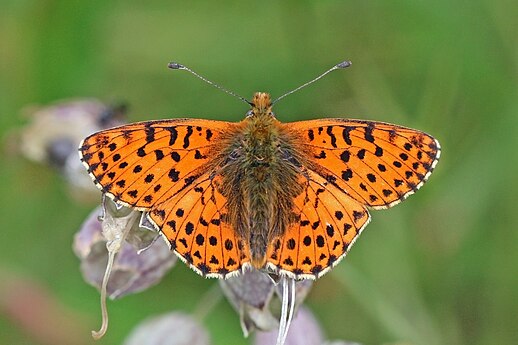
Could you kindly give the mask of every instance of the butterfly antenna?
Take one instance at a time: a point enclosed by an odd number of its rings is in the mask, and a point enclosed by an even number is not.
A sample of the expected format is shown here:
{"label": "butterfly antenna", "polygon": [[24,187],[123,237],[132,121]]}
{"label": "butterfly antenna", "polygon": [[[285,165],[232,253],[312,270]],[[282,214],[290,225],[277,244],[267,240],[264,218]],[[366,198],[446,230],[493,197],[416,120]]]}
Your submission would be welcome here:
{"label": "butterfly antenna", "polygon": [[317,81],[325,76],[331,72],[338,69],[343,69],[348,67],[351,66],[352,62],[350,61],[344,61],[340,63],[339,63],[317,77],[307,82],[300,86],[295,89],[288,92],[279,97],[272,102],[272,105],[289,95],[290,95],[307,86]]}
{"label": "butterfly antenna", "polygon": [[252,103],[245,98],[241,96],[240,96],[233,92],[226,89],[207,79],[197,73],[189,68],[181,64],[174,62],[170,62],[167,67],[173,70],[184,70],[189,72],[198,78],[212,86],[220,90],[237,98],[250,105],[251,106],[253,106],[253,103]]}

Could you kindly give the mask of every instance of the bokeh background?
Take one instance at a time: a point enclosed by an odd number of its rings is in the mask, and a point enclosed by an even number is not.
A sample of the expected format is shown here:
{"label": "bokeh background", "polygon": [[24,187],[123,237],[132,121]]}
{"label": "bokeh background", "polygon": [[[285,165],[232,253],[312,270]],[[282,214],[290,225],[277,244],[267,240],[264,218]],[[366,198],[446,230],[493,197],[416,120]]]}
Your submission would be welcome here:
{"label": "bokeh background", "polygon": [[[238,121],[248,109],[243,103],[212,88],[186,73],[168,71],[165,65],[171,60],[182,62],[212,80],[248,98],[255,91],[270,91],[275,97],[299,85],[343,59],[353,60],[353,67],[332,75],[276,104],[276,115],[283,121],[337,116],[379,120],[421,129],[438,137],[444,152],[428,184],[406,202],[392,210],[373,212],[373,221],[344,262],[317,282],[307,301],[330,339],[340,338],[370,344],[518,344],[518,100],[518,8],[512,0],[461,0],[368,2],[362,1],[225,1],[203,2],[181,1],[96,1],[4,0],[0,2],[0,191],[0,344],[53,344],[66,339],[78,344],[93,344],[89,332],[100,324],[98,292],[83,281],[71,246],[73,235],[96,203],[77,203],[71,199],[63,179],[51,169],[26,160],[17,153],[15,132],[27,122],[21,108],[73,97],[94,97],[107,102],[127,101],[131,121],[185,116]],[[215,281],[201,278],[180,264],[158,286],[109,304],[111,323],[107,336],[97,344],[118,344],[144,317],[173,310],[194,311]],[[203,320],[215,344],[249,344],[242,336],[237,315],[224,299]],[[16,312],[38,323],[28,329]],[[68,338],[52,338],[63,331]]]}

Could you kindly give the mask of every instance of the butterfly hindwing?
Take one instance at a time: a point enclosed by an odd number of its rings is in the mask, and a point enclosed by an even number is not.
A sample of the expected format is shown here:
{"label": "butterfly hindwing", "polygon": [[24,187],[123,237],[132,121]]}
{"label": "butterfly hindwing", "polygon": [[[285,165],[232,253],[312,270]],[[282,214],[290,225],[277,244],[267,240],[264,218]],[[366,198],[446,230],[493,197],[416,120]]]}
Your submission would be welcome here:
{"label": "butterfly hindwing", "polygon": [[307,152],[316,172],[363,204],[373,208],[388,208],[401,201],[421,187],[431,173],[437,162],[440,154],[439,142],[424,132],[385,123],[369,121],[338,119],[323,119],[319,120],[304,121],[285,124],[289,129],[297,132],[302,142],[301,148]]}
{"label": "butterfly hindwing", "polygon": [[268,263],[271,269],[279,271],[285,274],[291,274],[299,278],[309,278],[313,279],[322,275],[326,272],[343,258],[362,230],[369,222],[370,216],[365,207],[312,171],[308,171],[307,176],[303,178],[304,190],[294,201],[294,211],[297,221],[292,223],[283,236],[272,243],[267,251]]}
{"label": "butterfly hindwing", "polygon": [[227,199],[217,191],[215,181],[219,178],[205,174],[199,178],[191,185],[183,190],[173,198],[168,199],[154,206],[153,211],[148,215],[161,231],[173,250],[200,275],[211,277],[223,277],[240,269],[249,259],[247,247],[242,240],[238,240],[231,226],[227,223],[226,214]]}

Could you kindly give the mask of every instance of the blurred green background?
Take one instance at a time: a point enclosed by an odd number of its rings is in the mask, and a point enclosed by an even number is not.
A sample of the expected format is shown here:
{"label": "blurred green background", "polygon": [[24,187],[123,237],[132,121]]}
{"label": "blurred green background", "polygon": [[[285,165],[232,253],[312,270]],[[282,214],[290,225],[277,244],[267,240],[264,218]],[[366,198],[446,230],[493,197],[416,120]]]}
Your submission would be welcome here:
{"label": "blurred green background", "polygon": [[[5,144],[12,130],[26,123],[19,111],[29,104],[44,104],[70,97],[95,97],[107,102],[127,100],[132,121],[185,116],[239,121],[248,109],[243,103],[204,84],[187,73],[168,71],[166,65],[171,59],[186,64],[208,78],[248,98],[256,91],[270,91],[274,97],[299,85],[343,59],[353,60],[353,67],[332,75],[276,104],[276,115],[283,121],[337,116],[381,120],[424,130],[440,140],[443,150],[441,160],[427,185],[405,203],[389,211],[373,212],[373,221],[344,262],[317,282],[307,301],[330,339],[341,338],[367,344],[518,344],[518,211],[518,93],[518,8],[512,0],[434,1],[254,1],[59,1],[3,0],[0,4],[0,133],[2,140],[0,176],[0,344],[50,344],[54,327],[65,327],[84,344],[93,343],[88,330],[99,328],[100,316],[97,291],[83,282],[71,245],[73,235],[95,204],[80,205],[70,200],[64,181],[52,170],[21,158]],[[107,336],[97,344],[119,344],[137,323],[147,316],[173,310],[193,311],[215,280],[204,280],[179,263],[158,286],[109,304],[111,324]],[[9,283],[20,280],[42,286],[59,308],[43,327],[50,336],[36,337],[12,317],[5,292]],[[246,344],[235,313],[224,299],[204,320],[215,344]],[[39,314],[39,304],[29,291],[22,312]]]}

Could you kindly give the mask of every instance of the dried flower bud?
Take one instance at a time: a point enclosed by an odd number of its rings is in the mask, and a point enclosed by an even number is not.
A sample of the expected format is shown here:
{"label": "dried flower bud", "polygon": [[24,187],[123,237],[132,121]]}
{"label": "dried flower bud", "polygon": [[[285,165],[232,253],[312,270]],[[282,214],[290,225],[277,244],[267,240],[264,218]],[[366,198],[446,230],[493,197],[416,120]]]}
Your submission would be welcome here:
{"label": "dried flower bud", "polygon": [[123,345],[140,345],[144,344],[149,345],[210,345],[209,337],[205,329],[200,325],[190,316],[185,313],[174,312],[150,318],[142,322],[133,330],[125,341]]}
{"label": "dried flower bud", "polygon": [[275,289],[275,285],[268,275],[260,271],[255,270],[246,271],[241,275],[224,280],[219,281],[222,290],[233,307],[239,313],[240,317],[241,326],[246,337],[255,329],[266,330],[277,329],[278,325],[278,321],[271,313],[269,309],[269,305]]}
{"label": "dried flower bud", "polygon": [[[234,308],[240,314],[240,320],[244,335],[247,336],[255,329],[265,331],[275,330],[276,333],[281,325],[281,333],[285,332],[290,327],[291,315],[296,308],[302,303],[312,286],[312,281],[290,282],[289,279],[285,281],[281,277],[272,276],[264,272],[255,270],[246,271],[241,275],[224,280],[220,280],[220,285],[224,293]],[[283,320],[282,313],[280,320],[271,313],[270,308],[270,304],[275,291],[281,302],[283,311],[287,313]],[[292,296],[296,296],[292,303]],[[288,285],[292,286],[285,291]]]}
{"label": "dried flower bud", "polygon": [[[148,227],[147,214],[116,204],[111,200],[103,196],[102,207],[91,214],[74,240],[74,250],[81,259],[81,268],[86,281],[100,288],[101,297],[102,326],[98,331],[92,331],[92,336],[96,339],[103,337],[108,327],[108,314],[106,304],[106,297],[116,298],[131,293],[141,291],[158,282],[177,260],[163,241],[155,241],[149,236],[139,241],[135,240],[131,241],[141,244],[151,241],[147,248],[136,250],[126,239],[137,237],[143,233],[152,232],[155,238],[159,235]],[[92,218],[102,218],[102,223],[95,224]],[[134,231],[138,230],[142,225],[142,231]],[[95,216],[101,211],[101,216]]]}
{"label": "dried flower bud", "polygon": [[[121,224],[133,219],[132,227],[114,262],[110,279],[107,286],[108,296],[113,299],[144,290],[158,283],[161,279],[177,261],[177,257],[170,251],[166,243],[160,239],[154,240],[158,234],[149,230],[140,228],[138,220],[141,216],[141,212],[130,210],[124,207],[120,212],[128,214],[114,217],[110,211],[106,211],[105,220],[109,222],[109,218],[115,219]],[[81,270],[86,281],[99,289],[101,286],[108,259],[108,252],[106,247],[107,239],[103,236],[101,223],[97,218],[102,213],[100,206],[90,214],[75,237],[73,247],[76,254],[81,260]],[[138,243],[138,247],[133,246],[127,242]]]}

